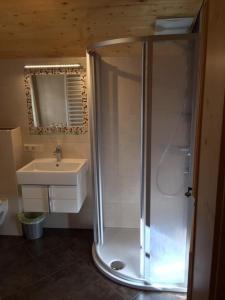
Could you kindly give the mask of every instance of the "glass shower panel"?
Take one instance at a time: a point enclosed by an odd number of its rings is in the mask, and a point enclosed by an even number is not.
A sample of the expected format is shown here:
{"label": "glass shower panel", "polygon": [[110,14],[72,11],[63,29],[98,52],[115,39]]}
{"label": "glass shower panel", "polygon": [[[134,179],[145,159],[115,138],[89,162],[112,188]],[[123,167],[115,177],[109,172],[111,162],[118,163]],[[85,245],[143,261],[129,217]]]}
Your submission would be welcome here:
{"label": "glass shower panel", "polygon": [[100,94],[99,96],[100,102],[98,114],[101,120],[98,134],[100,138],[99,148],[100,154],[102,196],[103,226],[103,244],[98,246],[98,253],[101,259],[111,268],[115,270],[121,267],[121,264],[115,263],[119,261],[123,263],[123,267],[118,272],[124,276],[136,278],[140,277],[140,231],[139,227],[140,220],[141,150],[141,104],[142,82],[142,47],[141,43],[131,43],[133,44],[117,45],[98,49],[99,63],[98,69],[99,87]]}
{"label": "glass shower panel", "polygon": [[192,138],[191,133],[194,97],[194,42],[190,40],[172,40],[170,41],[155,41],[153,44],[152,87],[152,113],[151,136],[151,197],[150,220],[151,224],[150,245],[151,250],[150,277],[149,279],[152,285],[186,287],[187,283],[187,265],[189,250],[190,216],[190,212],[192,204],[190,198],[185,197],[185,193],[190,184],[191,172]]}

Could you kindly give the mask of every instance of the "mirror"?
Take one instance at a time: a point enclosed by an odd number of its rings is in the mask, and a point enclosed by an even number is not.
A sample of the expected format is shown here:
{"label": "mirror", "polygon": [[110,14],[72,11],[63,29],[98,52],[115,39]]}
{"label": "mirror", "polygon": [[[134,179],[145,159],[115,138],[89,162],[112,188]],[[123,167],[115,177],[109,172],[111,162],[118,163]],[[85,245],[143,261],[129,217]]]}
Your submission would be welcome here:
{"label": "mirror", "polygon": [[84,69],[80,67],[65,66],[25,66],[25,89],[27,101],[29,128],[30,134],[46,134],[53,133],[76,134],[78,135],[86,133],[88,128],[87,98],[86,87],[86,73]]}

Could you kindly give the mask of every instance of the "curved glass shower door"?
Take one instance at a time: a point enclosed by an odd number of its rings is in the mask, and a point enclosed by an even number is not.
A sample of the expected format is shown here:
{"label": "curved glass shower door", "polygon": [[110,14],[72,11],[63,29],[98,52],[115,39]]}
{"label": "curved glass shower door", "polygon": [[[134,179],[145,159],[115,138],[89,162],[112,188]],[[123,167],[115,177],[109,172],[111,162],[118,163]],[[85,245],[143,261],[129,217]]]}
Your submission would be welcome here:
{"label": "curved glass shower door", "polygon": [[151,115],[151,165],[150,222],[150,257],[148,278],[151,283],[156,286],[165,286],[173,288],[177,287],[186,288],[187,282],[191,227],[193,211],[193,202],[191,198],[184,195],[192,185],[192,167],[194,122],[195,92],[194,86],[195,78],[195,40],[185,39],[172,40],[162,40],[154,41],[152,45],[152,70]]}
{"label": "curved glass shower door", "polygon": [[121,39],[98,43],[88,50],[89,98],[91,126],[92,160],[95,202],[95,241],[93,247],[93,257],[98,268],[112,279],[130,286],[148,289],[186,292],[187,286],[188,262],[193,206],[191,200],[184,196],[188,186],[192,186],[192,163],[194,96],[194,77],[195,40],[189,34],[188,39],[184,36],[172,37],[168,40],[164,37],[156,37]]}
{"label": "curved glass shower door", "polygon": [[99,224],[96,235],[98,256],[112,271],[121,270],[119,275],[139,279],[140,277],[140,230],[141,160],[141,110],[142,88],[142,43],[138,42],[126,45],[112,45],[111,47],[98,49],[92,57],[94,70],[95,84],[95,110],[94,114],[98,156],[95,158],[98,162],[97,172],[99,189],[98,192],[99,202],[98,213]]}

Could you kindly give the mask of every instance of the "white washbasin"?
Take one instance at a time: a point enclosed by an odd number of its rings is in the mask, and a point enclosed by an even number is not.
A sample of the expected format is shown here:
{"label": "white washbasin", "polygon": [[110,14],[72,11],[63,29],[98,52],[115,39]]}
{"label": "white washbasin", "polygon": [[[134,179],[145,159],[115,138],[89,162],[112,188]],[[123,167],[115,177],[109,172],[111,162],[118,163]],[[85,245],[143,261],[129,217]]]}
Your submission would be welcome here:
{"label": "white washbasin", "polygon": [[46,158],[44,159],[36,159],[32,161],[20,169],[16,171],[18,184],[23,184],[23,185],[27,184],[56,185],[77,185],[80,176],[87,171],[87,159],[62,159],[58,164],[55,158]]}

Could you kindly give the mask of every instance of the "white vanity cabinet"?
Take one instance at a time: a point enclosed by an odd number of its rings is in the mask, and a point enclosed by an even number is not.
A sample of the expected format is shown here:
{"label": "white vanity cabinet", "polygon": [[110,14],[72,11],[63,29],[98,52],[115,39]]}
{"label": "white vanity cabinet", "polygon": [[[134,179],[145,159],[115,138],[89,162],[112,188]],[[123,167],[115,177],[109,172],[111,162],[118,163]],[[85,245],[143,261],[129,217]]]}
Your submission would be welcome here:
{"label": "white vanity cabinet", "polygon": [[83,185],[84,186],[49,186],[27,185],[22,185],[22,194],[23,210],[26,212],[39,212],[62,213],[79,213],[83,203],[87,195],[87,187]]}

